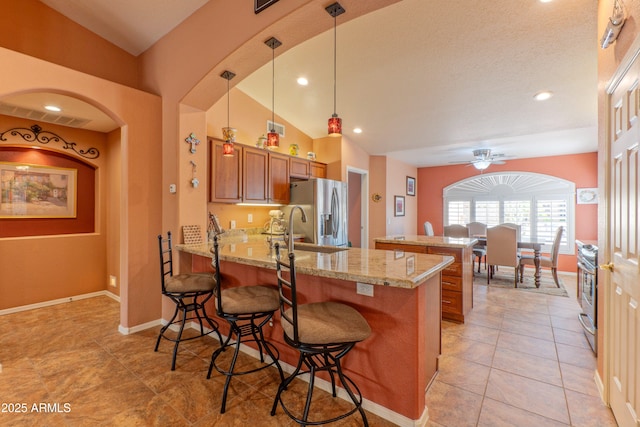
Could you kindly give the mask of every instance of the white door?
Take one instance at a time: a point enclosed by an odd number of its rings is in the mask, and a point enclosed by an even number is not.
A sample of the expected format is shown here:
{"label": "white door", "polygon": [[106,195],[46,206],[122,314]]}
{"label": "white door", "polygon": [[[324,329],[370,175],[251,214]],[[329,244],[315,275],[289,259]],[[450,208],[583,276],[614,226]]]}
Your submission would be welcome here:
{"label": "white door", "polygon": [[605,297],[605,329],[607,336],[605,340],[605,377],[608,382],[610,404],[619,426],[637,426],[640,407],[640,320],[638,305],[640,298],[639,211],[638,207],[640,186],[640,72],[639,50],[629,51],[631,59],[623,62],[607,89],[609,122],[605,153],[608,163],[606,170],[610,203],[608,211],[606,252],[599,256],[601,265],[607,263],[609,267],[599,273],[606,286],[599,286],[600,295]]}

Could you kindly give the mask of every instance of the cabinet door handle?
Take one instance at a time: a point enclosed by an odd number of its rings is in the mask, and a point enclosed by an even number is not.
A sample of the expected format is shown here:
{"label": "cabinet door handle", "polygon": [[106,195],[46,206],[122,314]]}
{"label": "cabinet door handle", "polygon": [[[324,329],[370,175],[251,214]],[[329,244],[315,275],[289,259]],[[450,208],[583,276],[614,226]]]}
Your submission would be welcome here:
{"label": "cabinet door handle", "polygon": [[448,300],[444,300],[443,298],[442,303],[448,304],[452,304],[452,302]]}

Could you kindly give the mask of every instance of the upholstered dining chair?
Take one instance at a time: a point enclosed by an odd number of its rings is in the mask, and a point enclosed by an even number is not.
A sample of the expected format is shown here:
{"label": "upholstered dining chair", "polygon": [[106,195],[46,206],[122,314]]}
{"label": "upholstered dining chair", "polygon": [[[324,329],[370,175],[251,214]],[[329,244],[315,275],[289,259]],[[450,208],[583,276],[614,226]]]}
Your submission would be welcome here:
{"label": "upholstered dining chair", "polygon": [[498,225],[510,227],[516,229],[516,240],[519,241],[521,240],[521,225],[514,223],[502,223]]}
{"label": "upholstered dining chair", "polygon": [[444,226],[444,237],[463,238],[468,238],[470,235],[469,230],[466,226],[458,224],[451,224],[453,225]]}
{"label": "upholstered dining chair", "polygon": [[[561,239],[565,228],[561,226],[557,228],[551,250],[550,256],[540,256],[540,267],[550,268],[551,270],[554,281],[557,287],[560,287],[557,271],[557,263]],[[520,257],[520,281],[522,284],[523,278],[523,270],[525,265],[535,266],[534,257],[533,255],[523,254]]]}
{"label": "upholstered dining chair", "polygon": [[517,250],[517,233],[515,228],[503,225],[499,225],[487,229],[486,252],[486,261],[488,265],[487,278],[487,284],[489,284],[494,272],[495,266],[506,266],[514,268],[514,287],[517,287],[518,277],[520,262]]}
{"label": "upholstered dining chair", "polygon": [[[487,225],[483,223],[479,222],[471,222],[467,224],[469,232],[470,237],[486,237]],[[483,257],[485,262],[485,269],[487,268],[486,259],[486,249],[484,245],[477,245],[473,247],[474,260],[474,264],[477,257],[478,261],[478,272],[480,272]]]}
{"label": "upholstered dining chair", "polygon": [[[218,329],[219,325],[215,320],[209,317],[205,309],[205,303],[213,296],[215,284],[214,276],[210,273],[181,273],[174,276],[173,267],[172,235],[169,230],[166,238],[158,234],[162,294],[170,299],[175,305],[175,310],[169,322],[161,328],[153,351],[158,351],[160,343],[163,338],[174,343],[171,370],[175,370],[177,353],[180,342],[195,339],[215,332],[221,344],[223,340]],[[199,324],[199,334],[187,337],[182,336],[186,324],[195,319]],[[172,335],[167,332],[172,325],[179,325],[178,335]],[[205,320],[211,330],[205,331],[203,321]]]}
{"label": "upholstered dining chair", "polygon": [[426,236],[434,236],[434,231],[432,225],[429,221],[425,221],[427,222],[424,222],[424,231]]}

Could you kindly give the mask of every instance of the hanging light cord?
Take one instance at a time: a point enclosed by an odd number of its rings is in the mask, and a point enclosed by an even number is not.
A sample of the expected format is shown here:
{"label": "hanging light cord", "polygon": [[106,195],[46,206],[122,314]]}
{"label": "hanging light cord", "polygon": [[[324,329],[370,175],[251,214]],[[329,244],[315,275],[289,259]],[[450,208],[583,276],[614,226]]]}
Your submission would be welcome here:
{"label": "hanging light cord", "polygon": [[275,46],[273,46],[272,49],[272,121],[271,132],[275,132],[275,118],[274,113],[275,99],[274,101],[275,93]]}
{"label": "hanging light cord", "polygon": [[336,69],[337,53],[336,55],[337,47],[337,40],[336,42],[337,36],[336,28],[337,24],[337,16],[334,16],[334,114],[332,115],[336,116],[337,115],[336,110],[336,92],[337,94],[336,86],[336,82],[337,78]]}

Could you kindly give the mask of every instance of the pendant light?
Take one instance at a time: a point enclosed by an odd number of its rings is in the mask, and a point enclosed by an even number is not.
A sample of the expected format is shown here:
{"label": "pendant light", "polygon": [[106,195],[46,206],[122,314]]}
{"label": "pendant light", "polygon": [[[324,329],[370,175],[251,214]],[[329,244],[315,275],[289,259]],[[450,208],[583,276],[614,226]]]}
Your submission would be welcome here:
{"label": "pendant light", "polygon": [[272,49],[272,113],[271,128],[267,134],[267,138],[266,147],[271,150],[275,149],[279,147],[279,134],[275,130],[275,115],[274,110],[275,100],[275,49],[282,44],[279,40],[274,37],[272,37],[264,43]]}
{"label": "pendant light", "polygon": [[326,7],[326,11],[334,18],[334,111],[331,117],[328,121],[328,135],[334,137],[341,136],[342,132],[342,119],[338,117],[336,110],[336,83],[337,41],[337,36],[336,32],[337,24],[337,17],[346,11],[338,2]]}
{"label": "pendant light", "polygon": [[235,74],[227,70],[221,74],[221,77],[227,80],[227,127],[222,129],[225,142],[223,144],[223,156],[228,157],[234,156],[234,144],[235,138],[235,129],[229,126],[230,108],[230,80],[235,77]]}

